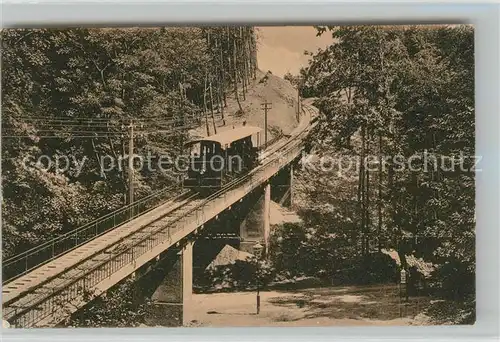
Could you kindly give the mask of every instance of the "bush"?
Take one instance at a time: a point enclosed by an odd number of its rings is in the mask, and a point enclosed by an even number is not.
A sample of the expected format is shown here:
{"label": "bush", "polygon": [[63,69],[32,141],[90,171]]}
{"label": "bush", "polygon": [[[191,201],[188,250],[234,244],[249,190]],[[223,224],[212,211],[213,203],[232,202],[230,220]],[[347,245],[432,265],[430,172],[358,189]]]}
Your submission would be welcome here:
{"label": "bush", "polygon": [[[128,279],[109,290],[106,294],[97,297],[92,300],[84,307],[72,314],[65,322],[65,326],[74,327],[133,327],[138,326],[144,323],[147,307],[150,302],[141,295],[134,280]],[[84,295],[89,299],[94,298],[93,294],[85,293]]]}
{"label": "bush", "polygon": [[474,324],[476,320],[475,298],[469,297],[464,300],[458,301],[442,300],[433,302],[425,312],[426,315],[430,317],[434,324],[457,324],[461,325],[468,324]]}
{"label": "bush", "polygon": [[475,273],[472,273],[465,263],[463,263],[455,259],[439,266],[431,275],[431,281],[438,290],[438,294],[444,298],[455,300],[461,300],[470,296],[474,296],[475,292]]}
{"label": "bush", "polygon": [[398,273],[399,269],[395,261],[389,256],[383,253],[376,252],[365,256],[360,255],[353,258],[345,259],[338,270],[333,274],[333,282],[339,284],[366,284],[381,283],[396,282],[398,278]]}
{"label": "bush", "polygon": [[201,278],[198,283],[200,290],[205,292],[218,291],[247,290],[256,288],[258,283],[261,288],[265,286],[275,278],[275,272],[270,262],[263,260],[258,260],[254,257],[245,261],[239,260],[232,264],[211,268],[207,269]]}

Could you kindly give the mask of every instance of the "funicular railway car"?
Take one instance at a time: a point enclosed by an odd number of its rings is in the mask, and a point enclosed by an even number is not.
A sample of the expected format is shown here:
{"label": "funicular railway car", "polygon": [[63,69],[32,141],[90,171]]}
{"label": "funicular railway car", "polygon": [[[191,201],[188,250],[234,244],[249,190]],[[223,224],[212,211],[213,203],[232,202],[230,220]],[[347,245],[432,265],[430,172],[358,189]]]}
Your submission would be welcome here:
{"label": "funicular railway car", "polygon": [[219,189],[233,179],[246,173],[255,167],[258,162],[258,153],[261,146],[261,137],[262,129],[258,127],[248,126],[243,126],[236,128],[230,129],[209,137],[188,142],[185,146],[190,156],[187,174],[183,183],[184,187],[192,189],[201,194],[206,195]]}

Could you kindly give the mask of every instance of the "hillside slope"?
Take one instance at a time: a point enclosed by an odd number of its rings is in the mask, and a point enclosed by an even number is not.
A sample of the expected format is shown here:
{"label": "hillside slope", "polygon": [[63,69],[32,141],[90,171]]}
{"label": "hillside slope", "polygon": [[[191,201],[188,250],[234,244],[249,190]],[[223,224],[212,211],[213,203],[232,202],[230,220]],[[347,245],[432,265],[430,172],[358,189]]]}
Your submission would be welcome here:
{"label": "hillside slope", "polygon": [[[239,108],[236,100],[233,94],[228,94],[227,106],[224,110],[226,119],[226,123],[224,126],[219,114],[216,115],[216,119],[217,133],[240,126],[246,121],[247,125],[257,126],[263,128],[265,127],[265,123],[264,112],[261,108],[261,104],[266,101],[272,103],[271,108],[268,113],[268,139],[272,139],[278,132],[289,135],[298,122],[296,118],[297,104],[297,91],[290,82],[269,73],[265,73],[259,70],[257,74],[256,80],[252,80],[247,92],[244,101],[240,90],[239,99],[244,113],[239,113]],[[205,124],[189,132],[194,137],[207,137]],[[212,119],[209,114],[209,119],[210,135],[214,134]]]}

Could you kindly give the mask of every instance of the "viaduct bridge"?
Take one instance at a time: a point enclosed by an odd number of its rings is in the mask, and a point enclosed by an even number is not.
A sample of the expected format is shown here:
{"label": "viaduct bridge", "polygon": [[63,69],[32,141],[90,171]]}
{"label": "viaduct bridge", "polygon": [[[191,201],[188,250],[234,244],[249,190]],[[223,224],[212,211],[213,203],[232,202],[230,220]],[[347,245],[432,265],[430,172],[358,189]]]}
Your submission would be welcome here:
{"label": "viaduct bridge", "polygon": [[[268,146],[260,156],[261,164],[246,175],[227,184],[219,191],[203,199],[193,192],[183,192],[177,197],[164,199],[168,191],[160,191],[93,222],[14,257],[4,261],[2,294],[3,318],[13,326],[22,328],[56,326],[91,300],[100,295],[127,277],[140,277],[160,268],[162,281],[157,284],[152,297],[155,303],[150,320],[153,324],[174,326],[189,322],[193,277],[193,245],[215,236],[229,237],[236,236],[241,242],[239,248],[248,251],[257,241],[267,246],[269,233],[269,211],[272,192],[274,197],[291,197],[291,182],[293,175],[293,166],[304,148],[304,141],[313,126],[312,120],[317,114],[317,108],[303,104],[300,122],[291,135]],[[257,234],[250,234],[245,209],[253,206],[258,199],[261,204],[262,226]],[[204,257],[207,266],[212,259]]]}

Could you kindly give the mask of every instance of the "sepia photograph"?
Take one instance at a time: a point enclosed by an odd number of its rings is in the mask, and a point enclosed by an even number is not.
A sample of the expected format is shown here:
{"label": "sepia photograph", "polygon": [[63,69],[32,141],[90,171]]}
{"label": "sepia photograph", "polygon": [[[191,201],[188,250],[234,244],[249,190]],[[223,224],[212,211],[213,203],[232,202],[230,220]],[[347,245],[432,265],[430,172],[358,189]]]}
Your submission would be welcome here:
{"label": "sepia photograph", "polygon": [[481,158],[475,151],[474,29],[473,25],[260,26],[17,28],[1,29],[1,156],[2,324],[4,328],[165,327],[284,327],[472,325],[476,319],[476,237],[475,174],[481,172]]}

